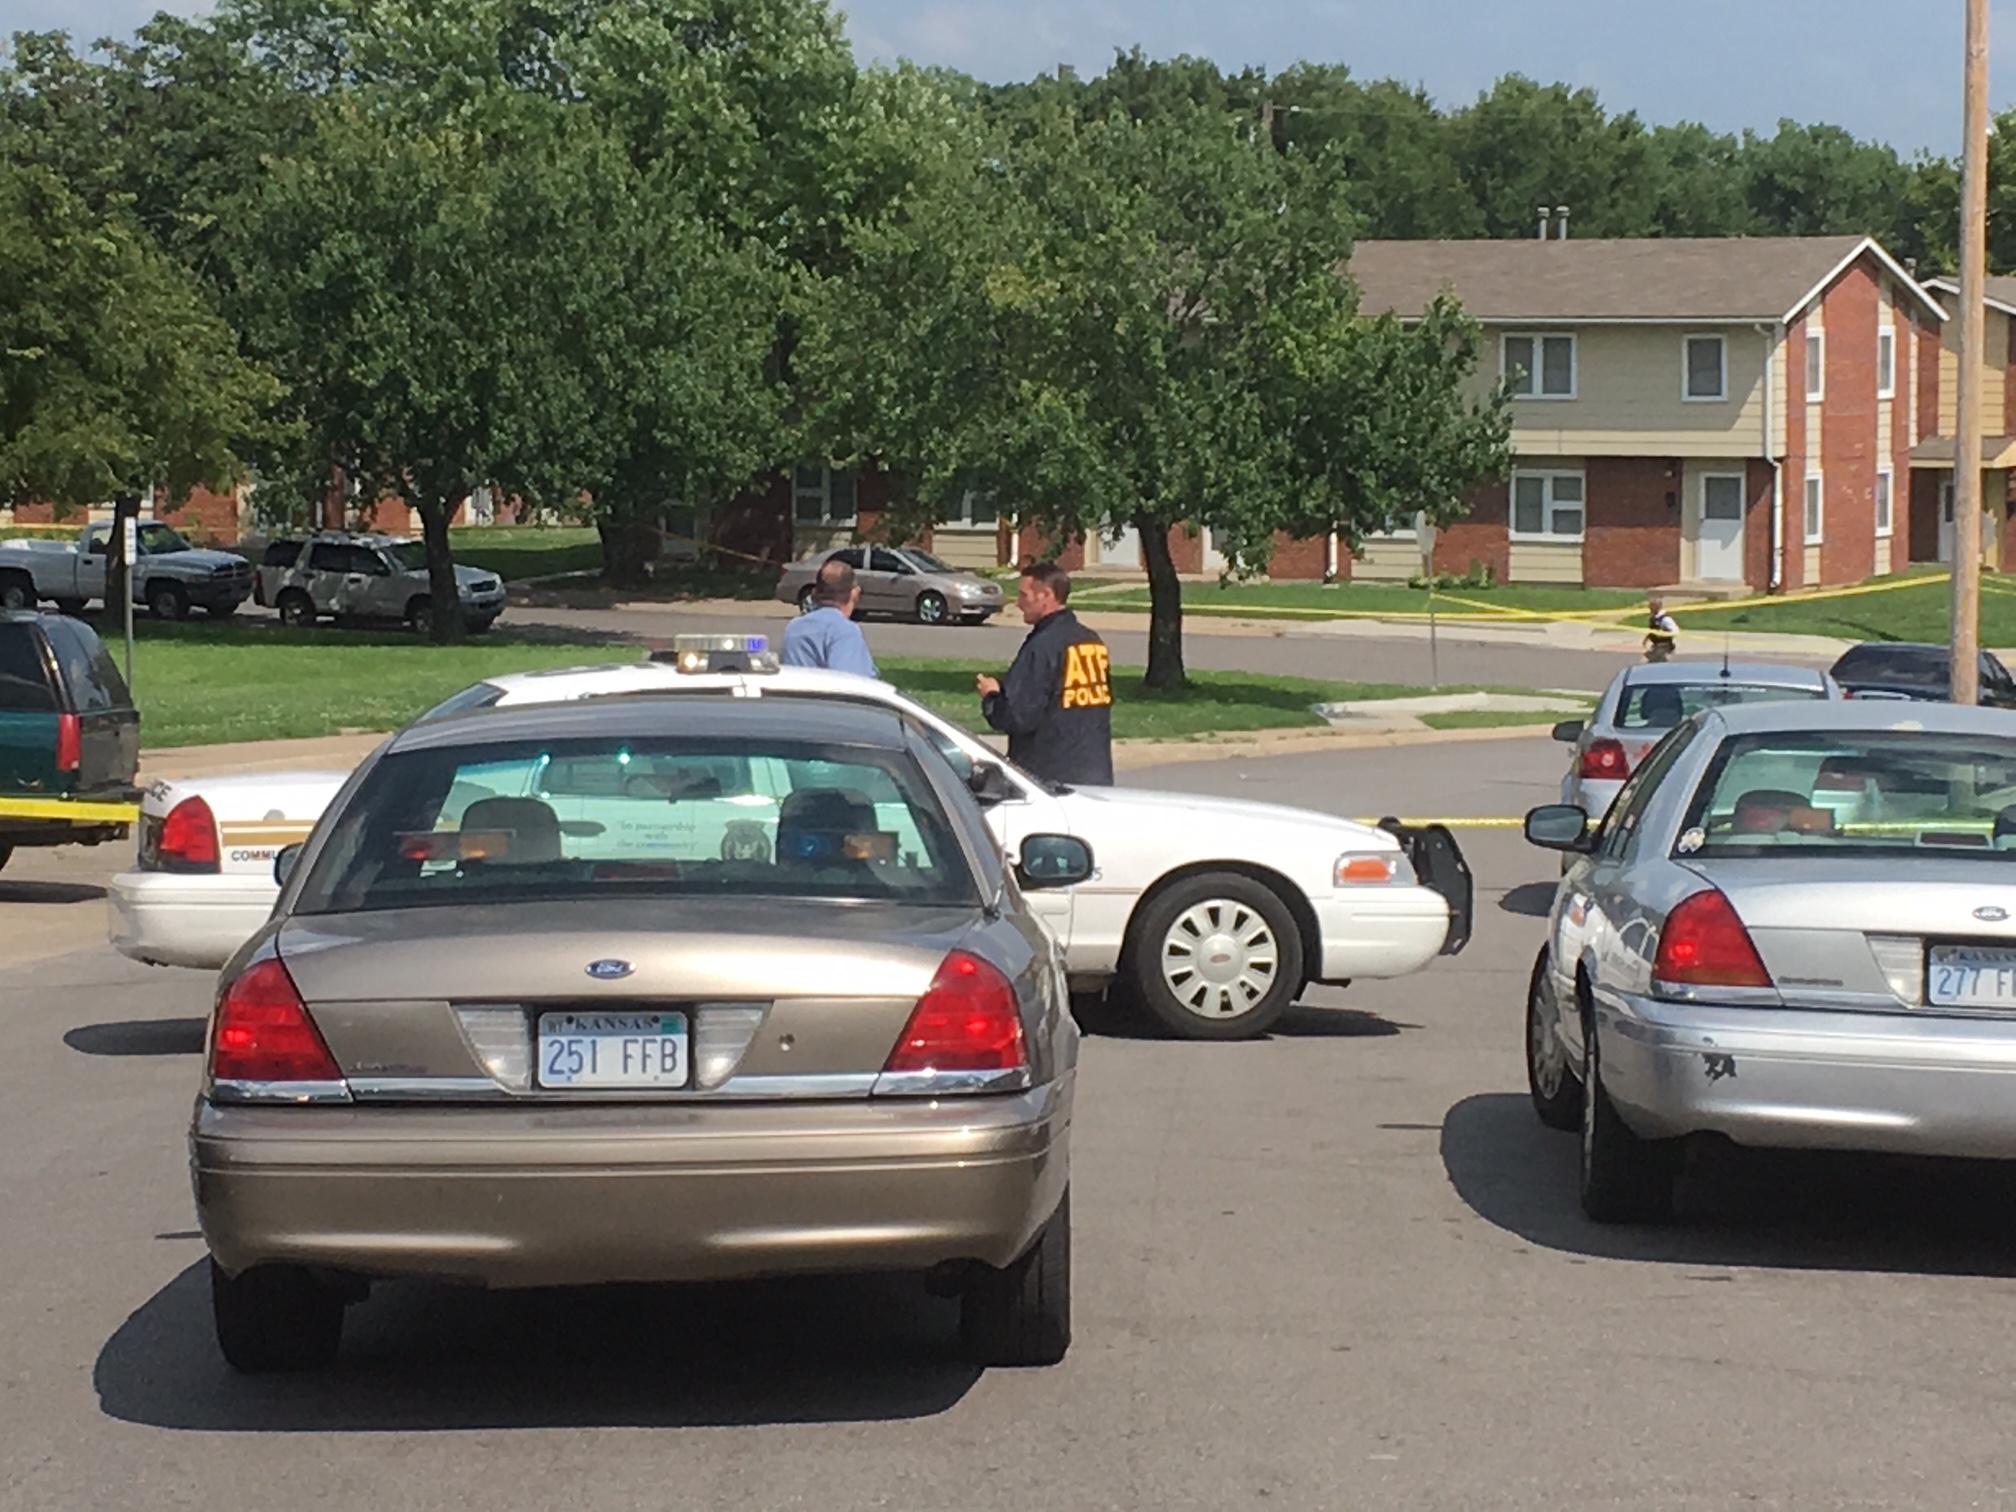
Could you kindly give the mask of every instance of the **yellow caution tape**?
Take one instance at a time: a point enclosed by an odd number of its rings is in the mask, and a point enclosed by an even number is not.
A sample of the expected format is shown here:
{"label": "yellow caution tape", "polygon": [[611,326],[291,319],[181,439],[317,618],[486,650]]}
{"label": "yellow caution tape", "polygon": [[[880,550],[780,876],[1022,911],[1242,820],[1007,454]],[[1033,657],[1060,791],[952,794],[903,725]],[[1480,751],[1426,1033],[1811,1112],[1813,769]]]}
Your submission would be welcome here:
{"label": "yellow caution tape", "polygon": [[[1422,827],[1438,825],[1453,829],[1459,828],[1492,829],[1523,828],[1524,817],[1483,816],[1455,817],[1415,817],[1399,816],[1398,822],[1409,827]],[[1376,826],[1384,816],[1359,816],[1353,822]]]}
{"label": "yellow caution tape", "polygon": [[138,803],[93,802],[56,799],[28,799],[0,797],[0,817],[72,821],[80,823],[132,823],[138,820],[140,811]]}

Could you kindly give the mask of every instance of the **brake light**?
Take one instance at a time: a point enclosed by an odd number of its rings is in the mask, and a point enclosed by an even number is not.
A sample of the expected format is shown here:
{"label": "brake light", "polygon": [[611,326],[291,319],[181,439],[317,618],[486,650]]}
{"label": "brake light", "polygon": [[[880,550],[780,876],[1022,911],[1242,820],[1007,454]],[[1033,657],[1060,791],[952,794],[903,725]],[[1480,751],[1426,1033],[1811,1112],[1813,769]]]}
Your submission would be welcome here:
{"label": "brake light", "polygon": [[219,839],[213,813],[202,798],[192,796],[175,805],[163,820],[156,848],[157,867],[162,870],[187,873],[217,873],[220,869]]}
{"label": "brake light", "polygon": [[214,1081],[248,1083],[342,1082],[341,1072],[312,1020],[288,971],[278,957],[268,957],[249,966],[227,986],[218,1001],[211,1038],[209,1074]]}
{"label": "brake light", "polygon": [[1593,741],[1583,751],[1580,759],[1579,776],[1584,779],[1624,781],[1630,775],[1630,764],[1622,743],[1615,739],[1606,738]]}
{"label": "brake light", "polygon": [[58,715],[55,762],[58,772],[77,773],[81,766],[81,722],[78,714],[67,712]]}
{"label": "brake light", "polygon": [[1682,900],[1668,915],[1658,943],[1653,974],[1659,982],[1691,986],[1770,987],[1774,984],[1756,949],[1753,940],[1724,893],[1709,887]]}
{"label": "brake light", "polygon": [[954,950],[945,957],[924,995],[918,1001],[884,1068],[884,1074],[999,1073],[1027,1067],[1027,1056],[1022,1024],[1011,983],[996,967],[966,952]]}

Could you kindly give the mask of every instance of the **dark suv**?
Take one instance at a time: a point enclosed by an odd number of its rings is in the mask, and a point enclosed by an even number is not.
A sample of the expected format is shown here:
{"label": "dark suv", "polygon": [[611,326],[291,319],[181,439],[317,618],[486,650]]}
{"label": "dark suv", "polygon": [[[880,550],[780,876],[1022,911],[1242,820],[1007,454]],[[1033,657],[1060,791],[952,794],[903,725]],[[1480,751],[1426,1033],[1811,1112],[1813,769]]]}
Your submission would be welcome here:
{"label": "dark suv", "polygon": [[125,682],[93,629],[76,619],[23,612],[0,613],[0,866],[18,846],[98,843],[126,838],[131,828],[125,823],[89,822],[9,813],[7,799],[133,802],[139,752],[139,716]]}
{"label": "dark suv", "polygon": [[[1842,654],[1829,671],[1848,698],[1946,702],[1950,700],[1951,668],[1950,647],[1941,643],[1861,642]],[[1993,653],[1979,652],[1978,703],[1985,706],[2016,709],[2016,680]]]}

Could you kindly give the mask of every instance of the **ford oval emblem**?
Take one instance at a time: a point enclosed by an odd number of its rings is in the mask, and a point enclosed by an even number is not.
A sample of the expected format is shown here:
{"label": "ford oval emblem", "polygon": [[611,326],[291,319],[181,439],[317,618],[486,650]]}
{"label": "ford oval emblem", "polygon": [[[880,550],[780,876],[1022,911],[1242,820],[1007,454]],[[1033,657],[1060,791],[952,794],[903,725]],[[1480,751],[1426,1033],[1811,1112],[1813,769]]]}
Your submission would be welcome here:
{"label": "ford oval emblem", "polygon": [[2009,911],[1993,904],[1973,909],[1973,916],[1980,921],[1993,923],[2006,921],[2009,917]]}
{"label": "ford oval emblem", "polygon": [[632,974],[635,968],[630,962],[621,959],[605,958],[588,963],[585,969],[589,976],[598,980],[612,981],[626,978]]}

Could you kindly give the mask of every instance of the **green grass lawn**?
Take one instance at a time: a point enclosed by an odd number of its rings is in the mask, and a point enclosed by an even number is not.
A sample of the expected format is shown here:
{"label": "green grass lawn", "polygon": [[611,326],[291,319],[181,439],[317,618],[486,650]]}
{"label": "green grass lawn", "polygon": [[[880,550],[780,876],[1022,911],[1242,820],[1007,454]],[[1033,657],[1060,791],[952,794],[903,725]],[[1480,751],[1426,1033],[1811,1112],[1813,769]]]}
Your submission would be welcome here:
{"label": "green grass lawn", "polygon": [[[391,729],[484,676],[548,667],[631,661],[643,653],[625,642],[551,642],[498,633],[455,647],[438,647],[396,632],[290,629],[262,622],[162,624],[143,619],[136,624],[134,691],[143,716],[142,744],[156,748]],[[1180,694],[1151,693],[1141,686],[1140,668],[1114,668],[1113,731],[1117,738],[1186,738],[1223,732],[1322,726],[1312,703],[1415,695],[1427,690],[1398,684],[1356,683],[1220,672],[1192,673],[1193,687]],[[971,729],[984,729],[973,688],[975,664],[962,660],[891,658],[882,662],[885,677],[934,709]],[[101,626],[117,660],[121,653],[115,628]]]}
{"label": "green grass lawn", "polygon": [[593,527],[519,526],[515,527],[466,527],[450,530],[451,549],[457,561],[495,572],[508,582],[575,572],[600,572],[603,563],[599,534]]}
{"label": "green grass lawn", "polygon": [[[1683,610],[1678,616],[1683,648],[1701,632],[1727,630],[1836,637],[1849,640],[1945,641],[1949,634],[1950,583],[1919,572],[1877,582],[1902,584],[1882,591],[1805,599],[1798,597],[1740,606]],[[1983,574],[1979,631],[1984,645],[2016,647],[2016,582],[1998,574]]]}
{"label": "green grass lawn", "polygon": [[[1229,583],[1184,583],[1183,600],[1187,611],[1205,614],[1258,612],[1293,617],[1428,613],[1430,597],[1427,591],[1398,583]],[[1482,588],[1438,590],[1434,599],[1438,611],[1454,614],[1476,613],[1475,604],[1513,612],[1575,613],[1624,608],[1643,603],[1643,593],[1636,590],[1588,588],[1572,585],[1521,583]],[[1122,609],[1146,612],[1151,601],[1146,586],[1087,593],[1073,605],[1086,610]]]}

